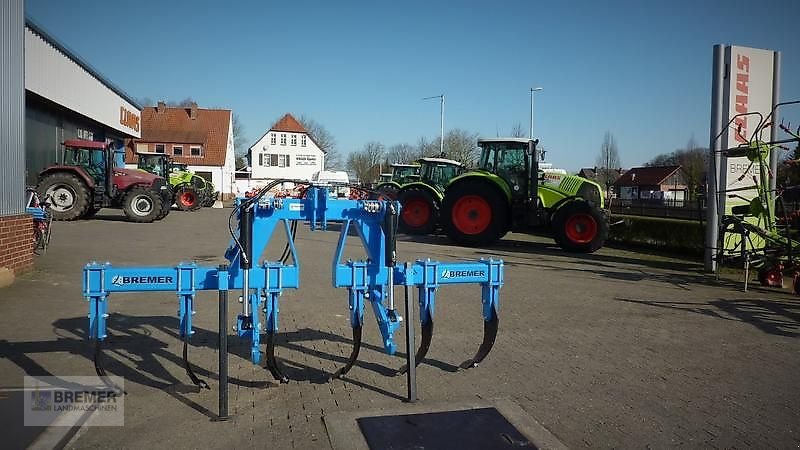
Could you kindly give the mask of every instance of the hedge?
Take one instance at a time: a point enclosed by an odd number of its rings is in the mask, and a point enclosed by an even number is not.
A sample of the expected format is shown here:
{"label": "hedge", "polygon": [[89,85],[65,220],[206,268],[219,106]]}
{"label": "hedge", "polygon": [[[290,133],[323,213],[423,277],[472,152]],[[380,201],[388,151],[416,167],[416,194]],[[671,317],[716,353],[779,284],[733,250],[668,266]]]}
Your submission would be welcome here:
{"label": "hedge", "polygon": [[615,225],[610,228],[608,242],[637,245],[682,252],[702,253],[704,249],[705,227],[701,222],[697,221],[655,217],[619,215],[615,215],[613,221],[623,220],[621,224]]}

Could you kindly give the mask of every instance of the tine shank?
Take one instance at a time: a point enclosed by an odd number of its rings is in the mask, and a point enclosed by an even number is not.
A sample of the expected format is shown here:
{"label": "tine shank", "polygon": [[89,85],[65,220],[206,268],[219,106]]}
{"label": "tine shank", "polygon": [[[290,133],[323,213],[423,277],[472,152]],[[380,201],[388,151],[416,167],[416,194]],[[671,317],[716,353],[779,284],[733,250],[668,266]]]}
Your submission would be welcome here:
{"label": "tine shank", "polygon": [[275,356],[275,344],[274,340],[275,334],[274,332],[267,332],[266,351],[266,364],[268,369],[276,381],[277,380],[280,384],[288,383],[289,379],[286,375],[284,375]]}
{"label": "tine shank", "polygon": [[[427,323],[423,323],[421,327],[421,343],[416,353],[415,364],[418,366],[428,353],[432,338],[434,328],[434,324],[431,318]],[[404,365],[396,372],[395,376],[404,375],[408,370],[408,365]]]}
{"label": "tine shank", "polygon": [[491,350],[494,344],[497,335],[499,320],[496,314],[495,314],[492,319],[484,322],[484,333],[483,340],[476,354],[473,358],[462,363],[459,367],[462,369],[477,367],[480,362],[482,362]]}
{"label": "tine shank", "polygon": [[350,356],[346,365],[335,372],[331,377],[331,379],[336,378],[340,378],[344,375],[349,372],[352,367],[357,359],[360,351],[362,334],[362,326],[353,327],[353,348]]}

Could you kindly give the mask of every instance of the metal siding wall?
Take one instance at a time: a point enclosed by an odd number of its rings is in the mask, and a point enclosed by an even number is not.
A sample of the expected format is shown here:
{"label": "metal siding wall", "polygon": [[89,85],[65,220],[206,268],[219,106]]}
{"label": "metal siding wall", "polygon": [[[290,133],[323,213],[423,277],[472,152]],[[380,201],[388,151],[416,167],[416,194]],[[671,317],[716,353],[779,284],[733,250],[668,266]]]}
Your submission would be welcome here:
{"label": "metal siding wall", "polygon": [[0,210],[0,216],[24,214],[25,141],[24,136],[24,19],[23,0],[5,0],[0,7]]}

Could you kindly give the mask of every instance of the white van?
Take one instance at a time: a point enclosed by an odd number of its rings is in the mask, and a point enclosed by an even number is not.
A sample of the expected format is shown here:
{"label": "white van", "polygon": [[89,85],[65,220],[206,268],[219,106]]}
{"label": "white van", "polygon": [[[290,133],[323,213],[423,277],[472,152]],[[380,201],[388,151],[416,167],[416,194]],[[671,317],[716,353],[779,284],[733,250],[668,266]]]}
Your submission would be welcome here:
{"label": "white van", "polygon": [[339,198],[348,198],[350,189],[345,185],[349,185],[349,177],[345,171],[327,171],[323,170],[316,173],[312,176],[312,181],[318,183],[330,184],[331,186],[330,190],[333,195]]}

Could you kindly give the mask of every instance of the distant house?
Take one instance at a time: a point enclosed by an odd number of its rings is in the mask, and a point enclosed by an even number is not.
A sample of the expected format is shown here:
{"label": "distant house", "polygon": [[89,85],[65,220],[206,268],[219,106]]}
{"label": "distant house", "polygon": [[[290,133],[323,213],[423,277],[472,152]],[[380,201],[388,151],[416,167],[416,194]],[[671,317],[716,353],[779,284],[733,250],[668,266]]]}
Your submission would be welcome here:
{"label": "distant house", "polygon": [[142,111],[141,138],[130,140],[126,146],[125,162],[128,167],[136,167],[137,160],[136,153],[161,153],[169,155],[174,161],[187,164],[188,169],[212,182],[224,198],[230,198],[235,192],[234,178],[235,164],[232,114],[232,110],[198,108],[195,103],[187,107],[167,107],[164,102],[158,102],[157,107],[145,107]]}
{"label": "distant house", "polygon": [[[622,175],[626,173],[626,170],[621,168],[617,169],[608,169],[595,167],[593,168],[581,168],[577,175],[598,183],[604,189],[610,188],[607,194],[609,198],[613,198],[618,197],[618,193],[614,187],[614,182],[619,179]],[[605,184],[608,179],[610,182],[610,186],[606,186]]]}
{"label": "distant house", "polygon": [[614,186],[619,198],[623,200],[642,200],[656,202],[683,202],[688,197],[687,175],[680,165],[671,166],[639,167],[630,169],[615,182]]}
{"label": "distant house", "polygon": [[250,181],[257,183],[261,180],[287,179],[312,180],[314,174],[323,170],[325,166],[325,153],[316,143],[301,123],[294,118],[291,114],[287,113],[267,130],[265,134],[248,149],[248,157],[250,168]]}

